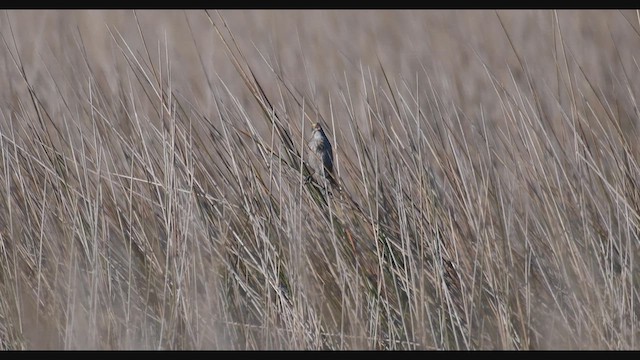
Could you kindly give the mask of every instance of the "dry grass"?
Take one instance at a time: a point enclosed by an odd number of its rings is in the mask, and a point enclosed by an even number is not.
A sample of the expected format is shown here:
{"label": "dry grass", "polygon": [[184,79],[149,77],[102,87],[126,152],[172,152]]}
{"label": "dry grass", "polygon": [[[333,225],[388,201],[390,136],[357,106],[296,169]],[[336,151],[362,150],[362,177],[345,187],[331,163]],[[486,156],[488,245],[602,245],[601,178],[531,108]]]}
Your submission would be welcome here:
{"label": "dry grass", "polygon": [[[637,91],[640,84],[640,14],[633,11],[41,11],[9,11],[1,14],[0,105],[0,347],[6,349],[527,349],[566,348],[634,349],[638,347],[638,270],[640,211]],[[313,183],[306,184],[305,147],[313,122],[322,121],[334,146],[336,170],[344,191],[328,194]]]}

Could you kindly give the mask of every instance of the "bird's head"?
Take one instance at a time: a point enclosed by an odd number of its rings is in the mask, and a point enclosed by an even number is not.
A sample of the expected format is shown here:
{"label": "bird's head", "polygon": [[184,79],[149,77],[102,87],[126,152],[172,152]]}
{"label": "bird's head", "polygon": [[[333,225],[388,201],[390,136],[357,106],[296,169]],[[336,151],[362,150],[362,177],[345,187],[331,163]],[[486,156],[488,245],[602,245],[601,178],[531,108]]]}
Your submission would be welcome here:
{"label": "bird's head", "polygon": [[317,137],[321,137],[324,133],[321,125],[318,121],[317,123],[314,123],[312,129],[312,136]]}

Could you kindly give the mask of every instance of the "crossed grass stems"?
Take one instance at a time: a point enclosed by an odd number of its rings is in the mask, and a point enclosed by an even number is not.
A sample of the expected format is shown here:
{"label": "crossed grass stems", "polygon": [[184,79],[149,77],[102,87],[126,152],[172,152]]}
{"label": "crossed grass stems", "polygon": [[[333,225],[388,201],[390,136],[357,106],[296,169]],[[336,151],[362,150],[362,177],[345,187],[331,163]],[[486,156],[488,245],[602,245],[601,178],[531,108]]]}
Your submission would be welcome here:
{"label": "crossed grass stems", "polygon": [[[261,116],[253,117],[220,79],[221,87],[212,86],[217,113],[209,117],[171,88],[169,60],[162,69],[154,67],[141,30],[145,53],[136,55],[119,33],[111,33],[141,91],[138,99],[122,82],[120,104],[115,104],[93,80],[81,114],[62,121],[51,116],[48,103],[31,84],[18,54],[3,35],[4,43],[27,88],[17,110],[4,122],[0,139],[3,177],[2,284],[2,344],[4,348],[58,347],[191,349],[196,348],[444,349],[574,347],[626,348],[635,346],[636,286],[634,256],[637,252],[638,203],[636,154],[605,98],[596,96],[594,104],[571,99],[575,118],[565,114],[558,128],[546,126],[531,78],[513,94],[487,72],[505,112],[505,131],[489,131],[482,112],[475,132],[463,128],[466,115],[456,108],[446,110],[444,101],[433,87],[427,108],[416,107],[418,94],[394,85],[380,63],[381,87],[368,72],[362,71],[368,115],[364,127],[353,109],[351,92],[341,93],[346,112],[328,119],[275,70],[281,100],[273,106],[221,16],[205,12]],[[329,194],[321,184],[303,181],[311,174],[304,161],[307,130],[312,122],[309,111],[332,130],[337,176],[344,188]],[[565,135],[575,140],[575,153],[569,153],[557,138]],[[262,119],[272,138],[265,139],[255,125]],[[56,88],[65,107],[73,114],[61,89]],[[41,328],[40,341],[28,332]],[[159,106],[143,107],[143,99]],[[84,56],[90,77],[95,76]],[[579,73],[594,88],[578,65]]]}

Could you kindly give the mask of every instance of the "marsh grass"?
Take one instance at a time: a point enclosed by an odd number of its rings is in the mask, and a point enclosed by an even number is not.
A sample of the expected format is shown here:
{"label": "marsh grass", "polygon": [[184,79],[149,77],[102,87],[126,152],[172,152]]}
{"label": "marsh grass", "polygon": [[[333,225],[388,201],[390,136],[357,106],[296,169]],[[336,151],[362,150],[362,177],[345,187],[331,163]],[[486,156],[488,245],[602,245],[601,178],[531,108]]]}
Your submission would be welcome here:
{"label": "marsh grass", "polygon": [[[4,349],[452,349],[637,348],[638,296],[637,266],[639,217],[637,119],[639,17],[638,12],[590,11],[355,11],[7,11],[1,15],[0,166],[0,346]],[[307,183],[306,144],[313,121],[322,121],[334,146],[336,170],[342,189],[329,192],[314,182]]]}

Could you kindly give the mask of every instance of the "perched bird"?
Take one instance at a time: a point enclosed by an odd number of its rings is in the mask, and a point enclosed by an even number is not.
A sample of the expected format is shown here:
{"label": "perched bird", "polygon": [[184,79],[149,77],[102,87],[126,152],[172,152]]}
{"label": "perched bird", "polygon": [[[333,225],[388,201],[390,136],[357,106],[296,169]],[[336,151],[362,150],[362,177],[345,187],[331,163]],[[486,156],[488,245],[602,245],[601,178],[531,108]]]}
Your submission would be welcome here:
{"label": "perched bird", "polygon": [[310,166],[320,179],[327,179],[332,187],[337,187],[337,182],[336,182],[333,170],[333,158],[332,147],[330,142],[319,123],[315,123],[312,130],[312,137],[308,145],[311,151],[309,157],[309,164]]}

